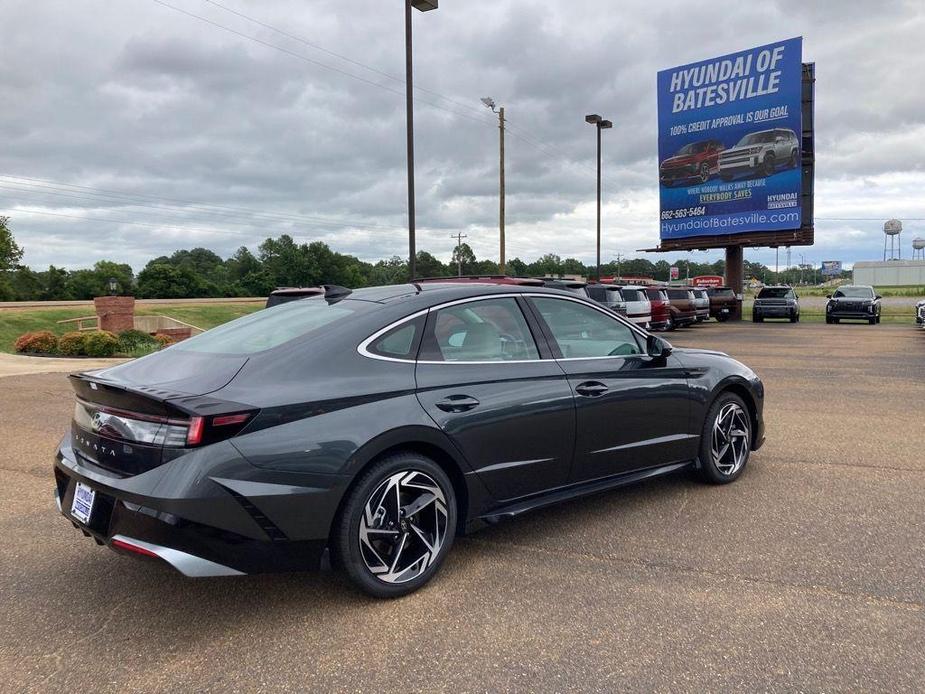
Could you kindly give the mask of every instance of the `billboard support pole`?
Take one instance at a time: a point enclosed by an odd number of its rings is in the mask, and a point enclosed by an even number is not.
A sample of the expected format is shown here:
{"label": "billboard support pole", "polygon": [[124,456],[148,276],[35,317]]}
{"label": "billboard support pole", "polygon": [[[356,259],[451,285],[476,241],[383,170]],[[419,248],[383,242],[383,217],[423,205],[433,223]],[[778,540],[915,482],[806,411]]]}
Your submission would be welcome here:
{"label": "billboard support pole", "polygon": [[[744,255],[742,246],[726,246],[725,270],[727,286],[731,287],[737,295],[743,293],[744,283]],[[730,316],[730,320],[742,320],[740,303],[734,315]]]}

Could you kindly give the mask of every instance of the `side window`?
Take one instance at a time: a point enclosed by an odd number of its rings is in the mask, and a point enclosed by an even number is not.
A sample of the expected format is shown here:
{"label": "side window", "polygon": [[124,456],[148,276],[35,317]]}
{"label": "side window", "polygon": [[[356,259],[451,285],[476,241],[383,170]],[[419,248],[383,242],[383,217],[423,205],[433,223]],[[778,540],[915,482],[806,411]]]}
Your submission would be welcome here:
{"label": "side window", "polygon": [[590,307],[571,301],[548,298],[534,298],[533,303],[547,324],[564,358],[585,358],[635,355],[643,352],[633,330],[618,320]]}
{"label": "side window", "polygon": [[510,298],[471,301],[437,310],[433,325],[433,334],[428,336],[420,359],[428,361],[467,362],[496,362],[539,359],[539,353],[527,323],[515,299]]}
{"label": "side window", "polygon": [[423,315],[401,324],[384,334],[374,341],[367,347],[367,351],[375,355],[396,359],[414,360],[416,355],[421,333],[426,319]]}

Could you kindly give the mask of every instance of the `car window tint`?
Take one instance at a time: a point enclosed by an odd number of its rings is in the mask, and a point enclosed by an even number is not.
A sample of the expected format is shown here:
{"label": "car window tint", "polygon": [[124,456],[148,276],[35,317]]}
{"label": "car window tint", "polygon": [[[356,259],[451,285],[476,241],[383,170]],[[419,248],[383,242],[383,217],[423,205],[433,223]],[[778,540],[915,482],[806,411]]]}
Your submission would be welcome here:
{"label": "car window tint", "polygon": [[369,353],[392,358],[405,359],[414,359],[418,342],[417,338],[424,323],[424,315],[397,326],[374,341],[368,348]]}
{"label": "car window tint", "polygon": [[622,293],[624,300],[633,302],[645,300],[639,295],[639,291],[632,289],[627,289],[623,288]]}
{"label": "car window tint", "polygon": [[357,301],[350,306],[343,302],[332,304],[320,299],[305,299],[290,302],[259,311],[207,331],[179,343],[172,349],[206,353],[235,354],[250,354],[273,348],[295,339],[326,328],[351,316],[364,305]]}
{"label": "car window tint", "polygon": [[547,324],[564,358],[583,358],[632,355],[641,353],[641,348],[633,330],[618,320],[590,307],[572,301],[542,298],[534,298],[534,304]]}
{"label": "car window tint", "polygon": [[437,310],[434,325],[434,338],[438,352],[437,358],[447,362],[462,361],[503,361],[539,359],[539,353],[526,321],[516,301],[511,298],[504,298],[469,302]]}

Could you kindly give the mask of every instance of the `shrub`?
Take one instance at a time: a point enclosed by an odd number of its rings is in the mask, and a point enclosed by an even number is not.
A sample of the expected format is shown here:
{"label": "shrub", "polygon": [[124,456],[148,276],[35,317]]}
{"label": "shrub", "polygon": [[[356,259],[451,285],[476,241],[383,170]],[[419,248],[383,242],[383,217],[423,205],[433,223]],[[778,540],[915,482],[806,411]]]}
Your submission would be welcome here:
{"label": "shrub", "polygon": [[53,353],[57,350],[58,339],[51,331],[35,331],[33,332],[25,333],[16,340],[15,347],[16,352],[25,353],[41,353],[48,354]]}
{"label": "shrub", "polygon": [[97,357],[109,357],[114,355],[119,349],[119,340],[113,333],[106,331],[95,331],[86,333],[85,342],[85,352],[88,356]]}
{"label": "shrub", "polygon": [[132,329],[121,332],[118,336],[119,346],[119,352],[132,353],[140,349],[153,347],[157,345],[157,342],[153,336],[143,331]]}
{"label": "shrub", "polygon": [[59,338],[58,343],[58,353],[64,356],[78,356],[86,354],[86,333],[74,331],[66,333]]}
{"label": "shrub", "polygon": [[175,344],[175,340],[171,336],[164,334],[158,334],[154,336],[154,340],[159,343],[162,348]]}

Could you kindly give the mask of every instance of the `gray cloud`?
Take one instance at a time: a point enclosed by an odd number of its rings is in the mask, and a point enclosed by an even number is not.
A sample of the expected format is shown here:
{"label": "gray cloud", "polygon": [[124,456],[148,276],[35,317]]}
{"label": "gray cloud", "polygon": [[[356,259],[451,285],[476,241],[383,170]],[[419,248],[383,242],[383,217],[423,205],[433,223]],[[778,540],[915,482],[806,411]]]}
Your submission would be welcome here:
{"label": "gray cloud", "polygon": [[[146,0],[29,3],[22,0],[0,6],[1,174],[32,177],[131,194],[262,211],[274,217],[153,200],[94,196],[90,190],[41,188],[0,178],[0,209],[12,211],[13,227],[31,265],[83,266],[104,256],[129,262],[138,269],[152,256],[197,244],[225,253],[286,231],[370,259],[406,252],[403,84],[256,25],[202,0],[169,0],[171,4],[301,56],[279,52]],[[919,2],[883,2],[804,3],[797,0],[693,7],[689,3],[632,1],[613,6],[590,0],[445,0],[437,12],[415,15],[417,85],[416,134],[420,246],[448,258],[452,233],[463,230],[480,256],[496,255],[497,189],[497,127],[478,97],[490,95],[507,108],[509,255],[535,256],[548,251],[590,260],[593,254],[594,136],[582,116],[595,110],[614,120],[615,129],[605,134],[605,249],[626,254],[657,243],[655,76],[656,70],[789,36],[804,35],[806,59],[817,61],[817,247],[802,250],[808,259],[877,257],[881,216],[925,217],[920,191],[925,180],[925,105],[917,85],[925,63],[920,47],[925,11]],[[386,8],[380,0],[360,0],[340,5],[314,0],[220,0],[230,7],[391,75],[404,74],[401,8]],[[774,251],[749,251],[749,258],[770,261]],[[925,233],[922,222],[909,221],[910,236]],[[310,61],[363,77],[361,82]]]}

